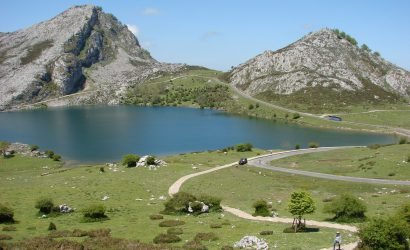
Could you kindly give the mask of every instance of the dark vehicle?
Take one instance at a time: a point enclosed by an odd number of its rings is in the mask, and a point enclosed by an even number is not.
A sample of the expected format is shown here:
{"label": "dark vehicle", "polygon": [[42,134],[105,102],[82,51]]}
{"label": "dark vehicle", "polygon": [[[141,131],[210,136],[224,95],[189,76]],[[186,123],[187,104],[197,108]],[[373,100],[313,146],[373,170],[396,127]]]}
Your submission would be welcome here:
{"label": "dark vehicle", "polygon": [[247,164],[247,158],[241,158],[238,163],[240,164],[238,165],[243,165]]}
{"label": "dark vehicle", "polygon": [[328,118],[329,120],[336,121],[342,121],[342,118],[337,116],[331,115],[329,115]]}

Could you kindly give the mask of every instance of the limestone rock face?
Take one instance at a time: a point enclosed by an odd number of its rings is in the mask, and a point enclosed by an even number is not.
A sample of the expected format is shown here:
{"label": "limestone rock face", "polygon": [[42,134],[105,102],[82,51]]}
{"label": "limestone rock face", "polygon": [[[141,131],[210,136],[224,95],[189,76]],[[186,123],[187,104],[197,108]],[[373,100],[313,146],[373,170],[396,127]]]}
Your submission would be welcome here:
{"label": "limestone rock face", "polygon": [[337,35],[336,31],[329,29],[323,29],[317,32],[309,34],[292,44],[276,51],[267,51],[232,69],[229,75],[231,84],[251,95],[256,95],[268,91],[281,95],[288,95],[308,88],[317,87],[329,88],[335,91],[360,91],[364,90],[368,91],[375,88],[404,97],[410,97],[410,73],[386,61],[378,55],[358,47]]}
{"label": "limestone rock face", "polygon": [[171,72],[179,70],[183,65],[159,63],[150,56],[149,52],[141,47],[136,37],[128,30],[127,26],[118,21],[113,15],[104,13],[100,7],[89,5],[72,7],[50,20],[39,23],[28,28],[9,33],[0,33],[0,110],[18,107],[22,105],[34,103],[76,93],[81,93],[74,98],[53,103],[59,105],[89,103],[118,103],[122,93],[130,84],[137,84],[146,79],[162,72]]}

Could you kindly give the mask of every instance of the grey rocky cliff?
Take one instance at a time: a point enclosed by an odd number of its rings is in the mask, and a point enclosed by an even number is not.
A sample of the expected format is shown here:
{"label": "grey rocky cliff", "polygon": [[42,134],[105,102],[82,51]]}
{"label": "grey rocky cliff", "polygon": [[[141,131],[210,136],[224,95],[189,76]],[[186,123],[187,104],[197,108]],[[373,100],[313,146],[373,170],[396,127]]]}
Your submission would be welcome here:
{"label": "grey rocky cliff", "polygon": [[341,39],[332,29],[323,29],[317,32],[309,34],[291,45],[276,51],[267,51],[232,69],[229,75],[231,84],[251,95],[256,95],[268,91],[280,95],[287,95],[313,87],[319,87],[329,88],[335,91],[358,91],[371,89],[367,85],[404,97],[410,97],[410,73],[386,61],[379,56],[357,47],[345,39]]}
{"label": "grey rocky cliff", "polygon": [[[57,105],[92,103],[118,103],[124,90],[131,84],[138,84],[144,80],[162,72],[171,72],[180,70],[184,65],[168,64],[160,63],[153,59],[148,52],[141,47],[136,37],[112,15],[103,12],[101,8],[89,5],[72,7],[59,15],[51,19],[28,28],[9,33],[0,33],[0,110],[19,107],[24,105],[52,99],[59,99],[53,103]],[[65,100],[57,98],[79,92],[75,97]]]}

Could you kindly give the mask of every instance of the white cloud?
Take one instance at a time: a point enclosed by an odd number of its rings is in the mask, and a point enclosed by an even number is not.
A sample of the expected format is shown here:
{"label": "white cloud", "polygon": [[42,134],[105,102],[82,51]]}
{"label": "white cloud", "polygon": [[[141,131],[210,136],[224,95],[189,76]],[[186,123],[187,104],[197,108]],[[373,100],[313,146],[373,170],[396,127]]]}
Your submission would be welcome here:
{"label": "white cloud", "polygon": [[150,16],[157,15],[160,13],[159,9],[153,8],[152,8],[148,7],[150,8],[145,8],[142,13],[144,15]]}
{"label": "white cloud", "polygon": [[128,29],[136,36],[140,35],[139,34],[139,28],[135,25],[130,24],[126,24]]}

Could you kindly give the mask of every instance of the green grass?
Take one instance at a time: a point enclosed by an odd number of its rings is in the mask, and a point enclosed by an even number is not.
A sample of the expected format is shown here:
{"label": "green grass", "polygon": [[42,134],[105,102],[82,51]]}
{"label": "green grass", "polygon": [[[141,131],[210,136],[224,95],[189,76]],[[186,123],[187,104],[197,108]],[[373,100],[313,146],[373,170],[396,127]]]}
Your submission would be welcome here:
{"label": "green grass", "polygon": [[277,160],[271,163],[273,166],[325,173],[330,174],[351,176],[358,177],[405,180],[410,180],[410,163],[406,162],[406,158],[410,153],[410,144],[403,144],[401,145],[394,145],[381,147],[377,149],[362,148],[344,149],[333,151],[310,154],[306,154]]}
{"label": "green grass", "polygon": [[393,126],[398,127],[410,129],[410,105],[402,109],[403,111],[395,111],[394,109],[386,111],[373,112],[369,113],[342,114],[341,113],[341,117],[346,121],[350,121],[364,123],[368,124]]}
{"label": "green grass", "polygon": [[[153,172],[143,168],[126,168],[119,165],[119,171],[114,172],[105,167],[105,174],[99,171],[100,166],[87,166],[67,168],[61,166],[49,159],[30,158],[19,156],[9,159],[0,159],[1,172],[0,179],[1,201],[14,209],[15,219],[19,222],[13,225],[17,231],[3,232],[13,237],[12,241],[17,241],[38,236],[44,236],[48,234],[47,228],[50,222],[54,222],[58,230],[67,230],[71,231],[77,228],[88,231],[93,229],[110,228],[114,237],[138,240],[149,244],[157,234],[166,233],[167,228],[158,227],[159,220],[150,220],[150,215],[158,213],[164,208],[164,201],[157,199],[162,195],[167,196],[168,187],[181,176],[235,161],[242,157],[248,157],[264,152],[259,150],[253,152],[241,153],[230,151],[226,154],[219,151],[176,155],[165,158],[169,165]],[[258,235],[260,231],[273,230],[275,234],[265,237],[271,246],[276,245],[284,249],[290,249],[295,246],[306,246],[312,248],[329,246],[334,233],[333,229],[321,229],[319,233],[293,234],[282,234],[283,229],[288,225],[248,221],[226,214],[215,213],[196,216],[176,216],[164,215],[164,220],[182,220],[187,223],[179,227],[183,228],[182,241],[174,245],[181,246],[187,241],[191,241],[198,233],[214,232],[218,236],[218,240],[203,243],[210,249],[217,249],[224,245],[231,245],[246,235]],[[55,204],[65,203],[76,209],[76,212],[49,218],[40,218],[34,206],[36,199],[42,196],[48,196],[52,198]],[[81,209],[96,203],[104,204],[107,209],[106,215],[111,219],[102,222],[90,223],[81,223],[82,214]],[[214,192],[212,185],[199,193],[223,195],[220,189]],[[228,181],[236,180],[237,176],[228,176]],[[216,224],[220,224],[223,228],[210,228]],[[105,201],[100,200],[105,195],[111,197]],[[353,241],[355,237],[346,237],[346,241]],[[42,176],[46,171],[51,174]]]}

